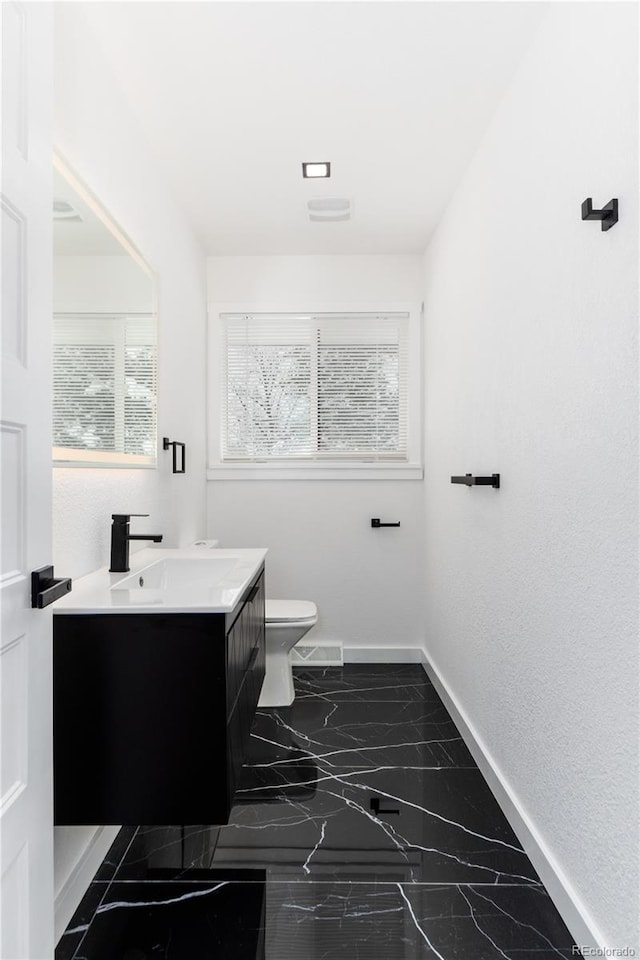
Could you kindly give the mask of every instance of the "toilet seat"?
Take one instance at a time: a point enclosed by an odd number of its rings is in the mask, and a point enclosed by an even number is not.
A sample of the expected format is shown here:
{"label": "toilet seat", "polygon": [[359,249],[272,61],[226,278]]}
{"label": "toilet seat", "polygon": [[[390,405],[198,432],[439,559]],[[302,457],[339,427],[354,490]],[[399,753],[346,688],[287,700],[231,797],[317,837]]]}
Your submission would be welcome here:
{"label": "toilet seat", "polygon": [[267,599],[265,603],[265,623],[274,623],[301,622],[315,620],[317,616],[317,609],[315,603],[308,601],[277,599]]}

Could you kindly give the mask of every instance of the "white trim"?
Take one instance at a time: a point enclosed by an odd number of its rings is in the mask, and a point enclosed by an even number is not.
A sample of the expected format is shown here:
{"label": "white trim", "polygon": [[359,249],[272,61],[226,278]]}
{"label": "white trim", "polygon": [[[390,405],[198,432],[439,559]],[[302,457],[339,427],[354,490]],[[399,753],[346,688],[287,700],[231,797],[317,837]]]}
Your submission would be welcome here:
{"label": "white trim", "polygon": [[53,458],[52,463],[52,469],[82,468],[109,469],[124,469],[129,470],[133,469],[152,470],[157,470],[158,466],[157,461],[146,463],[132,463],[80,460],[73,460],[57,459]]}
{"label": "white trim", "polygon": [[330,479],[353,480],[422,480],[425,473],[421,464],[403,464],[393,465],[381,462],[360,464],[335,462],[331,464],[307,463],[292,464],[285,466],[280,463],[221,464],[208,468],[206,474],[208,480],[325,480]]}
{"label": "white trim", "polygon": [[54,446],[52,450],[54,467],[86,466],[97,467],[143,468],[152,469],[157,469],[156,456],[133,454],[127,454],[121,451],[92,450]]}
{"label": "white trim", "polygon": [[376,646],[353,646],[344,648],[344,663],[422,663],[424,653],[421,647],[415,646],[400,647]]}
{"label": "white trim", "polygon": [[491,791],[532,863],[549,895],[577,944],[604,950],[604,938],[578,895],[527,813],[461,705],[438,669],[423,650],[422,655],[422,665],[444,703],[485,779]]}
{"label": "white trim", "polygon": [[55,912],[55,944],[59,941],[94,877],[121,828],[117,826],[102,826],[97,828],[78,861],[55,898],[54,908]]}
{"label": "white trim", "polygon": [[300,297],[296,297],[295,301],[229,301],[209,300],[207,306],[209,314],[239,313],[294,314],[307,315],[329,313],[347,313],[375,314],[419,312],[421,305],[415,301],[351,301],[347,300],[333,301],[305,301],[301,308]]}

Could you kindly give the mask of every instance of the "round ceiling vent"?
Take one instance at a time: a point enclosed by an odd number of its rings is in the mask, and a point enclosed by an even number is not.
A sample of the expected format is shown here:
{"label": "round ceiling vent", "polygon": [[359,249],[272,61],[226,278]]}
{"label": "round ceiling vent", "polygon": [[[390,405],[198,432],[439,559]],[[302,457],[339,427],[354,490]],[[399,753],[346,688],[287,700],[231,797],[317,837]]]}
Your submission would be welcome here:
{"label": "round ceiling vent", "polygon": [[311,199],[307,202],[308,213],[311,221],[345,221],[350,219],[352,215],[352,208],[351,201],[346,198],[327,197]]}
{"label": "round ceiling vent", "polygon": [[78,211],[66,200],[58,198],[53,198],[53,220],[63,220],[77,222],[82,222],[82,218]]}

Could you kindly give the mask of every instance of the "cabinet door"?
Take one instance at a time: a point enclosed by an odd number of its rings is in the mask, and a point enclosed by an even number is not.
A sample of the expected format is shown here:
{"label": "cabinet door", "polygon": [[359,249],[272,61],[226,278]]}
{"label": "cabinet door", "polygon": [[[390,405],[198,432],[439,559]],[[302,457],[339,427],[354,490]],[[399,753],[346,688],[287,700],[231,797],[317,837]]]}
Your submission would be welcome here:
{"label": "cabinet door", "polygon": [[239,782],[244,755],[242,744],[243,730],[243,716],[238,702],[227,723],[226,752],[227,750],[227,802],[229,811],[233,803],[235,792]]}
{"label": "cabinet door", "polygon": [[225,700],[224,621],[216,638],[214,621],[206,614],[58,615],[54,618],[54,714],[55,814],[57,825],[120,824],[225,823],[228,813],[226,793],[227,721]]}
{"label": "cabinet door", "polygon": [[226,637],[226,713],[228,721],[234,710],[245,670],[248,653],[245,649],[246,645],[246,628],[243,610]]}
{"label": "cabinet door", "polygon": [[245,697],[248,711],[250,715],[249,726],[252,722],[257,706],[265,674],[265,589],[263,576],[258,584],[258,589],[251,602],[249,616],[252,648],[245,681]]}
{"label": "cabinet door", "polygon": [[229,798],[232,803],[243,761],[247,751],[251,729],[264,676],[265,651],[264,646],[264,612],[265,602],[264,575],[261,576],[251,591],[249,597],[227,636],[227,659],[228,671],[227,686],[230,712],[227,727],[227,766],[229,773]]}
{"label": "cabinet door", "polygon": [[247,601],[240,612],[226,638],[227,686],[227,717],[229,718],[234,710],[247,670],[253,645],[251,632],[251,615],[252,607],[251,602]]}

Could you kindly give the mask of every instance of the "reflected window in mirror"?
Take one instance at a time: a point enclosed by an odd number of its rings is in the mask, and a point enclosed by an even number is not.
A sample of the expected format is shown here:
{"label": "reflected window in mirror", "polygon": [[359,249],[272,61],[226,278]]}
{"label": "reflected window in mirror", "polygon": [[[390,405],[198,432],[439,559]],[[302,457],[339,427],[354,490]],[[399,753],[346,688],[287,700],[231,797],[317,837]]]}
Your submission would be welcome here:
{"label": "reflected window in mirror", "polygon": [[156,464],[157,331],[154,278],[151,270],[135,248],[93,196],[61,160],[55,158],[54,179],[53,457],[56,465],[150,467]]}

